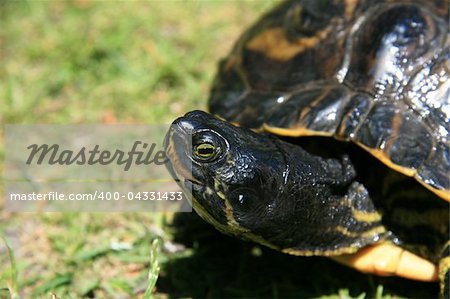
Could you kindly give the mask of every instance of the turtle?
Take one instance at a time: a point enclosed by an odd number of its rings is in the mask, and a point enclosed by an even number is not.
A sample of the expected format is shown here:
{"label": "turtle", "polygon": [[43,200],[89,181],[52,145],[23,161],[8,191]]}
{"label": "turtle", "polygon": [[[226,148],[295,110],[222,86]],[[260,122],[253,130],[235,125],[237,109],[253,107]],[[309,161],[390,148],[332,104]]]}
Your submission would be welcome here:
{"label": "turtle", "polygon": [[221,60],[208,100],[209,113],[197,110],[190,112],[174,121],[166,136],[165,145],[169,171],[190,198],[197,213],[221,232],[258,243],[287,254],[302,256],[324,256],[363,272],[384,276],[394,276],[423,281],[440,281],[441,296],[449,296],[450,244],[449,240],[450,164],[450,45],[449,4],[447,0],[408,1],[330,0],[297,0],[283,2],[264,15],[241,35],[227,57]]}

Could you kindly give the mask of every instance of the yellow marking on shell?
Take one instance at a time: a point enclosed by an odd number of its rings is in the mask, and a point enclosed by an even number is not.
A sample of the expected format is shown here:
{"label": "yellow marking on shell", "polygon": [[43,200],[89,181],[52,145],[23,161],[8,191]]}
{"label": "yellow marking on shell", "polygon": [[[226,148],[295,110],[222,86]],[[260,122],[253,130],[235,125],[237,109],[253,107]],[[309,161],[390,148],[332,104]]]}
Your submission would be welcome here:
{"label": "yellow marking on shell", "polygon": [[416,174],[416,170],[398,165],[393,163],[390,159],[386,152],[383,150],[370,148],[367,146],[358,142],[355,143],[360,147],[364,149],[390,168],[395,170],[406,175],[407,176],[412,177]]}
{"label": "yellow marking on shell", "polygon": [[419,181],[421,184],[441,198],[449,202],[450,202],[450,190],[441,190],[435,189],[428,185],[420,181]]}
{"label": "yellow marking on shell", "polygon": [[328,95],[331,88],[332,87],[326,86],[324,86],[324,87],[321,94],[312,102],[308,104],[308,106],[301,110],[303,111],[300,112],[299,121],[300,123],[303,122],[306,117],[311,111],[312,109],[317,107],[317,105],[321,103],[326,96]]}
{"label": "yellow marking on shell", "polygon": [[429,261],[391,243],[385,242],[366,247],[353,254],[332,257],[332,259],[350,267],[354,268],[362,272],[370,273],[382,276],[397,276],[409,279],[432,282],[438,280],[438,267]]}
{"label": "yellow marking on shell", "polygon": [[352,15],[355,9],[356,5],[359,1],[357,0],[345,0],[345,13],[346,17],[350,18]]}
{"label": "yellow marking on shell", "polygon": [[334,228],[334,230],[346,236],[351,237],[369,238],[386,232],[386,231],[385,227],[381,226],[377,226],[369,230],[361,232],[353,232],[342,226],[338,226]]}
{"label": "yellow marking on shell", "polygon": [[[393,144],[388,144],[383,150],[370,148],[358,142],[354,142],[359,146],[368,152],[384,164],[390,168],[405,175],[410,177],[414,177],[418,182],[444,200],[450,202],[450,190],[444,190],[436,189],[429,185],[424,182],[418,177],[417,170],[401,166],[393,163],[385,151]],[[273,127],[269,125],[265,124],[261,127],[266,131],[277,135],[293,137],[312,136],[316,136],[333,137],[336,139],[340,140],[343,139],[333,133],[312,130],[304,127],[285,128]],[[397,118],[396,120],[396,127],[399,126]]]}
{"label": "yellow marking on shell", "polygon": [[[446,201],[450,202],[450,190],[446,190],[436,189],[422,181],[418,176],[416,170],[398,165],[392,162],[385,151],[386,150],[373,149],[358,142],[354,142],[359,146],[368,152],[384,164],[390,168],[398,172],[410,177],[414,177],[419,183],[442,199]],[[333,137],[338,140],[343,139],[333,134],[335,133],[317,131],[309,129],[304,127],[288,128],[283,128],[275,127],[265,124],[262,127],[264,131],[278,135],[283,136],[293,137],[312,136],[316,136]]]}
{"label": "yellow marking on shell", "polygon": [[282,62],[285,62],[290,60],[297,55],[308,49],[312,48],[318,44],[321,40],[325,39],[331,30],[331,26],[316,33],[316,35],[311,37],[303,37],[291,42],[287,37],[286,30],[281,27],[271,28],[264,31],[254,37],[245,45],[248,50],[264,53],[268,58]]}
{"label": "yellow marking on shell", "polygon": [[410,177],[414,177],[418,182],[444,200],[450,202],[450,190],[446,190],[436,189],[429,185],[424,182],[418,177],[417,170],[401,166],[396,164],[391,161],[385,150],[373,149],[366,146],[358,142],[355,143],[360,147],[364,149],[390,168],[395,170],[405,175]]}
{"label": "yellow marking on shell", "polygon": [[324,136],[328,137],[333,136],[333,133],[317,131],[311,130],[304,127],[290,128],[285,128],[273,127],[269,125],[265,124],[263,126],[264,131],[278,135],[283,136],[293,137],[312,136]]}

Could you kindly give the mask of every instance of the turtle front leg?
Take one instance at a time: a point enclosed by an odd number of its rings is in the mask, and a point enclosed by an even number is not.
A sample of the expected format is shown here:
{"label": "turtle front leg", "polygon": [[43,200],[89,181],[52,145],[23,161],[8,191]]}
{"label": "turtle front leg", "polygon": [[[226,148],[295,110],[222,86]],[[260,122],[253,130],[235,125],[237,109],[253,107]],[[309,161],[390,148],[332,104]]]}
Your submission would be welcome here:
{"label": "turtle front leg", "polygon": [[[332,257],[333,260],[366,273],[370,273],[381,276],[397,276],[409,279],[429,282],[438,281],[438,267],[429,261],[410,252],[390,242],[384,242],[377,244],[371,245],[361,249],[357,252],[353,254],[344,255]],[[447,279],[449,269],[447,267]],[[447,266],[450,266],[449,262]]]}

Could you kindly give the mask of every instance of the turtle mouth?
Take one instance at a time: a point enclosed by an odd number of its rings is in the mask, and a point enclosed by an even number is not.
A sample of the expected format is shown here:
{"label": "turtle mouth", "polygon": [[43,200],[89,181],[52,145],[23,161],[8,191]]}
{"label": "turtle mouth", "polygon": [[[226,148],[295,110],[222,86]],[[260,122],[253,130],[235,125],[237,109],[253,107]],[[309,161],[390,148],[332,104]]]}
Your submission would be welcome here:
{"label": "turtle mouth", "polygon": [[175,182],[180,186],[182,190],[188,194],[192,194],[192,190],[197,186],[198,187],[203,187],[203,184],[202,184],[197,180],[186,177],[179,173],[176,166],[178,162],[174,161],[166,151],[167,154],[169,158],[169,161],[170,162],[166,163],[166,168]]}
{"label": "turtle mouth", "polygon": [[192,167],[192,163],[189,155],[191,144],[192,134],[189,127],[183,119],[182,117],[173,122],[166,136],[164,143],[164,148],[169,161],[166,164],[166,168],[175,181],[180,185],[181,185],[184,178],[184,186],[189,184],[188,188],[194,185],[203,185],[193,176]]}
{"label": "turtle mouth", "polygon": [[176,171],[172,163],[169,158],[169,162],[167,163],[166,164],[166,168],[175,182],[180,183],[181,181],[179,177],[179,175]]}

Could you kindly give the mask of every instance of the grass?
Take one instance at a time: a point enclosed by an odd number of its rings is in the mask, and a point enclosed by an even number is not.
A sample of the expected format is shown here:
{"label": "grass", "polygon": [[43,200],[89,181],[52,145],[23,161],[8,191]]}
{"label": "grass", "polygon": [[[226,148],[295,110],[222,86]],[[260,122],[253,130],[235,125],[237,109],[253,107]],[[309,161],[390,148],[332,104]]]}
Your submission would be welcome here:
{"label": "grass", "polygon": [[[192,2],[167,1],[99,2],[86,0],[37,2],[2,0],[0,4],[0,56],[2,60],[0,71],[0,123],[166,123],[191,109],[205,109],[208,92],[219,59],[225,55],[244,28],[274,4],[270,1],[214,1]],[[48,298],[54,295],[60,298],[96,297],[101,298],[176,298],[180,297],[203,298],[231,297],[306,298],[373,298],[428,297],[437,291],[434,285],[364,275],[321,258],[301,258],[284,255],[256,245],[235,240],[219,234],[193,214],[121,213],[10,213],[0,208],[0,234],[9,241],[0,245],[0,297]],[[4,157],[4,148],[0,146],[0,156]]]}

